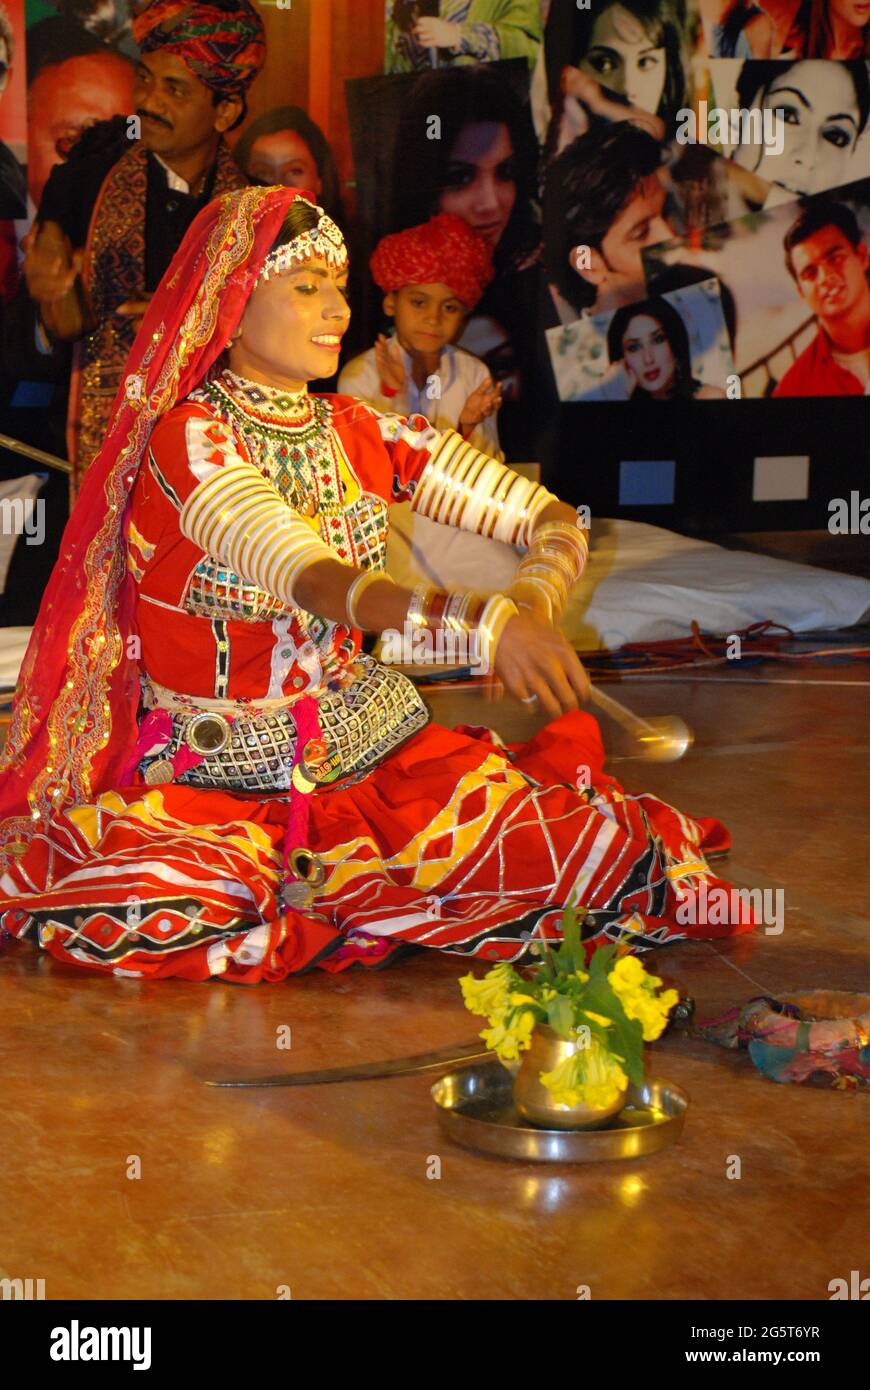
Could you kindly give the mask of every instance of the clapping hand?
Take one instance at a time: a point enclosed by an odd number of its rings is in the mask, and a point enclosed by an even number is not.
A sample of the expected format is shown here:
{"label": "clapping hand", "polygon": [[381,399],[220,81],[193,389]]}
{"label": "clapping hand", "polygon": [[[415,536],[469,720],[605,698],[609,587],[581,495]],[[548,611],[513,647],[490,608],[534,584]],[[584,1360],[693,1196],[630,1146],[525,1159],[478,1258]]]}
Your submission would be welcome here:
{"label": "clapping hand", "polygon": [[375,357],[381,384],[398,393],[404,388],[406,379],[405,371],[398,344],[395,339],[389,339],[381,333],[375,343]]}
{"label": "clapping hand", "polygon": [[34,223],[22,242],[24,253],[23,271],[29,295],[40,305],[54,304],[68,295],[81,271],[84,251],[73,251],[69,240],[58,224],[52,222]]}
{"label": "clapping hand", "polygon": [[144,295],[142,298],[126,301],[119,306],[117,310],[118,314],[133,321],[134,332],[137,332],[150,304],[151,295]]}
{"label": "clapping hand", "polygon": [[466,434],[499,409],[502,401],[502,385],[493,381],[491,377],[487,377],[469,396],[461,413],[459,424],[461,431]]}

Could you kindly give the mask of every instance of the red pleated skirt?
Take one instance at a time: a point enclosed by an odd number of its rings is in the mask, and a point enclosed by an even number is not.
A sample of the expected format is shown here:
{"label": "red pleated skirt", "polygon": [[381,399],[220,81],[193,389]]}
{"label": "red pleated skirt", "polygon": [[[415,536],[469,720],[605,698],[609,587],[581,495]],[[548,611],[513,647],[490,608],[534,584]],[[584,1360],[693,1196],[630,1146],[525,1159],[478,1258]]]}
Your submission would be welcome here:
{"label": "red pleated skirt", "polygon": [[506,745],[486,728],[426,726],[358,783],[311,794],[308,845],[324,862],[327,878],[305,910],[280,911],[281,863],[288,804],[284,795],[237,795],[176,785],[125,787],[58,815],[0,880],[0,925],[66,962],[122,976],[246,982],[277,981],[315,966],[336,972],[355,964],[381,966],[409,947],[436,949],[487,961],[519,959],[533,932],[557,939],[564,905],[572,900],[587,908],[582,930],[590,946],[616,940],[641,950],[682,938],[723,936],[752,926],[750,914],[736,906],[730,920],[696,925],[686,907],[703,882],[708,893],[728,887],[711,873],[706,856],[730,848],[729,834],[718,821],[683,814],[650,794],[628,795],[606,772],[598,726],[592,717],[576,710],[549,724],[527,744]]}

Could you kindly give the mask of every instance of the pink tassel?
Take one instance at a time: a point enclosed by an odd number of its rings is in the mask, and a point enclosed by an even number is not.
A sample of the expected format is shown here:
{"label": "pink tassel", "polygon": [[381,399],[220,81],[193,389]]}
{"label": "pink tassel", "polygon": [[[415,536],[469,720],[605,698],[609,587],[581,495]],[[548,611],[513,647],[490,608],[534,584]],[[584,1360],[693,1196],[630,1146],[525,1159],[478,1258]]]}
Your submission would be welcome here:
{"label": "pink tassel", "polygon": [[[287,822],[283,845],[283,873],[285,880],[289,875],[289,858],[293,849],[307,847],[310,814],[309,799],[310,793],[301,790],[291,782]],[[301,762],[304,749],[310,740],[321,738],[317,699],[309,696],[298,700],[293,707],[293,715],[296,728],[296,744],[293,762],[293,769]]]}
{"label": "pink tassel", "polygon": [[128,761],[122,768],[118,779],[121,786],[128,785],[140,762],[145,757],[164,748],[171,738],[172,728],[172,718],[169,712],[164,710],[152,710],[144,718],[139,730],[138,738]]}
{"label": "pink tassel", "polygon": [[196,753],[185,744],[177,750],[172,759],[173,776],[178,777],[191,768],[197,766],[204,761],[204,755]]}

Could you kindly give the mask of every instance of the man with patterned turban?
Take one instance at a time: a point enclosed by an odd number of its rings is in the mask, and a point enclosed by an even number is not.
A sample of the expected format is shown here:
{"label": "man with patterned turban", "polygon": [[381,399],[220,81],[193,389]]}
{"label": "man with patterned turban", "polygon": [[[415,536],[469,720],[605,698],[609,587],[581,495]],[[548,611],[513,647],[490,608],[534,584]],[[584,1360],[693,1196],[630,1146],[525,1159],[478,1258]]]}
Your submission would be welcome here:
{"label": "man with patterned turban", "polygon": [[494,274],[489,245],[458,216],[442,212],[423,224],[382,238],[369,261],[374,281],[385,294],[383,311],[396,324],[394,337],[379,336],[375,346],[346,364],[338,382],[341,391],[364,400],[379,410],[407,415],[424,415],[435,427],[455,429],[482,451],[500,457],[496,417],[502,393],[479,358],[452,345]]}
{"label": "man with patterned turban", "polygon": [[136,0],[132,30],[140,51],[133,94],[135,118],[121,116],[86,133],[66,164],[55,167],[46,186],[35,227],[26,242],[25,277],[36,316],[33,326],[39,350],[61,356],[63,343],[74,342],[66,443],[73,466],[73,492],[103,439],[125,360],[148,302],[194,217],[213,197],[245,184],[222,136],[246,116],[246,91],[265,61],[264,25],[250,0],[217,0],[187,4],[174,0]]}

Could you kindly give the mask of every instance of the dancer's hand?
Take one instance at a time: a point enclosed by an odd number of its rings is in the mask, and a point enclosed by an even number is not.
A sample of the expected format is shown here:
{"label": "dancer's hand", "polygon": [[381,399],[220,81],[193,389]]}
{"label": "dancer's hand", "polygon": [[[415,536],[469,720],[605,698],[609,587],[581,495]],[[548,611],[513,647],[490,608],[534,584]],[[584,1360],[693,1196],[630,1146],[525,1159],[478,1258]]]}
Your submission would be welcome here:
{"label": "dancer's hand", "polygon": [[530,579],[520,579],[512,582],[504,591],[505,596],[513,601],[522,612],[526,612],[527,616],[534,617],[548,625],[552,625],[552,610],[550,601],[540,584]]}
{"label": "dancer's hand", "polygon": [[375,343],[375,358],[381,384],[394,391],[401,391],[405,385],[405,371],[397,343],[381,333]]}
{"label": "dancer's hand", "polygon": [[577,707],[588,698],[589,680],[576,654],[558,629],[526,613],[521,613],[508,621],[497,645],[494,662],[495,672],[509,693],[532,708],[554,718]]}

